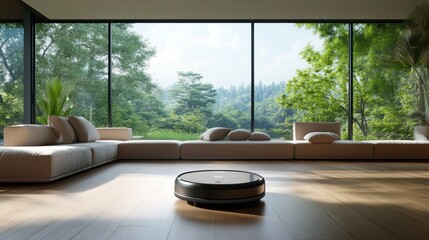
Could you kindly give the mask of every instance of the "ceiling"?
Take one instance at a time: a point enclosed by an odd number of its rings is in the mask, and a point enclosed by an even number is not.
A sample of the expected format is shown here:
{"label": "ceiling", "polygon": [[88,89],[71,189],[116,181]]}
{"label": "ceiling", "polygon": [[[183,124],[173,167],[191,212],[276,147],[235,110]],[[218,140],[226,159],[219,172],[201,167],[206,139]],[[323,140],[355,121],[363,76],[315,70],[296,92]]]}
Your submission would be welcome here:
{"label": "ceiling", "polygon": [[[281,20],[316,20],[320,19],[335,20],[357,19],[386,20],[405,19],[409,11],[417,4],[423,0],[19,0],[51,20],[215,20],[219,19],[234,20],[268,20],[272,19]],[[429,0],[422,1],[429,3]]]}

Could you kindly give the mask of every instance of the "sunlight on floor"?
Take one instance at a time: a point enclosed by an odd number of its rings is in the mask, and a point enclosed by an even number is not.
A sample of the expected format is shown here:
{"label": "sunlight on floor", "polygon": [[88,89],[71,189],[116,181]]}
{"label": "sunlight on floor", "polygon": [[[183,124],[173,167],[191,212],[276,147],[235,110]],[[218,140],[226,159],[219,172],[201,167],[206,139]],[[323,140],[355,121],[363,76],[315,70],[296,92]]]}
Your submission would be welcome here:
{"label": "sunlight on floor", "polygon": [[[344,203],[375,205],[395,205],[412,209],[423,210],[429,212],[429,207],[420,203],[423,199],[427,199],[427,183],[429,180],[429,173],[426,171],[394,171],[390,172],[380,171],[329,171],[315,170],[304,173],[300,172],[284,172],[272,174],[268,174],[267,192],[283,194],[288,194],[323,203],[346,204]],[[410,198],[410,190],[413,198]]]}

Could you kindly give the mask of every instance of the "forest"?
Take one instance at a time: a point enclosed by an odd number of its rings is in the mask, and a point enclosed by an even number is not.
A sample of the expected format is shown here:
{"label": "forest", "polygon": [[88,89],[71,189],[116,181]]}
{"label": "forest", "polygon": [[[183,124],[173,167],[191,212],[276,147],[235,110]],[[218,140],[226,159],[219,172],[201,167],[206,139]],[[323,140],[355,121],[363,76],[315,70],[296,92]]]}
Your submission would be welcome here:
{"label": "forest", "polygon": [[[206,83],[202,73],[177,69],[177,78],[171,80],[172,86],[165,88],[158,86],[147,71],[149,60],[158,54],[149,41],[135,33],[129,24],[116,23],[112,25],[112,125],[133,128],[134,136],[149,139],[197,139],[200,133],[210,127],[219,126],[250,129],[251,83],[237,86],[215,88],[211,83]],[[255,131],[265,131],[275,138],[292,139],[292,122],[297,121],[340,121],[343,127],[342,137],[347,139],[349,62],[348,25],[337,23],[306,23],[295,26],[310,30],[324,41],[323,48],[316,51],[310,44],[301,50],[300,55],[308,63],[308,67],[296,71],[293,78],[276,83],[256,82],[255,87]],[[412,139],[412,128],[419,123],[409,115],[417,110],[418,96],[418,85],[408,67],[391,64],[391,51],[404,33],[404,24],[375,23],[353,24],[353,103],[353,127],[354,139]],[[107,24],[97,23],[39,23],[36,28],[36,100],[46,96],[48,87],[56,78],[61,81],[62,87],[67,94],[64,107],[71,109],[69,114],[84,116],[99,127],[108,125],[107,38]],[[21,24],[0,23],[0,127],[23,122],[23,32]],[[38,116],[43,116],[40,104],[36,109]]]}

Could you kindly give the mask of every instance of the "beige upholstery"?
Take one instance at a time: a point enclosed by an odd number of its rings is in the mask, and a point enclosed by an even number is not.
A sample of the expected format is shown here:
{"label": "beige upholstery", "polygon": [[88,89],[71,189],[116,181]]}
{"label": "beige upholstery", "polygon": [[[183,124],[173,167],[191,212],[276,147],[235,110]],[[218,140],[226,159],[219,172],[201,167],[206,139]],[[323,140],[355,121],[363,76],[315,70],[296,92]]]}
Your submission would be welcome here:
{"label": "beige upholstery", "polygon": [[180,146],[181,142],[173,140],[132,140],[128,141],[120,142],[118,146],[118,157],[121,159],[180,159]]}
{"label": "beige upholstery", "polygon": [[51,126],[52,127],[55,133],[57,138],[57,142],[61,144],[65,144],[74,143],[78,141],[78,139],[75,131],[72,126],[69,122],[65,117],[62,117],[53,115],[48,117],[48,122],[50,127]]}
{"label": "beige upholstery", "polygon": [[414,140],[421,140],[426,141],[428,140],[427,135],[428,131],[428,127],[426,126],[415,126],[414,129]]}
{"label": "beige upholstery", "polygon": [[118,159],[118,145],[119,141],[113,141],[115,140],[110,141],[105,140],[101,141],[92,142],[84,143],[80,143],[72,144],[72,146],[79,146],[83,147],[88,148],[91,150],[92,158],[91,164],[94,166],[109,162]]}
{"label": "beige upholstery", "polygon": [[[34,145],[56,144],[55,132],[51,127],[42,125],[18,125],[5,127],[5,147],[0,147],[0,182],[39,182],[52,181],[104,163],[119,159],[174,159],[203,160],[217,160],[236,159],[249,160],[256,159],[260,160],[283,159],[429,159],[429,142],[426,137],[426,127],[415,127],[415,138],[424,140],[390,141],[383,140],[375,141],[357,141],[339,140],[328,144],[322,143],[311,143],[305,140],[287,141],[274,140],[270,141],[187,141],[183,142],[171,140],[132,140],[132,130],[128,128],[103,128],[97,129],[103,139],[114,139],[86,143],[40,146]],[[340,135],[340,123],[294,123],[294,139],[302,139],[308,132],[332,132]]]}
{"label": "beige upholstery", "polygon": [[402,140],[374,140],[372,141],[364,141],[374,145],[374,159],[429,159],[429,141]]}
{"label": "beige upholstery", "polygon": [[270,141],[218,141],[214,142],[200,141],[186,141],[181,144],[181,159],[196,159],[200,160],[213,159],[262,159],[292,159],[294,156],[294,146],[292,143],[285,141],[277,141],[274,140]]}
{"label": "beige upholstery", "polygon": [[77,134],[78,140],[80,142],[93,142],[97,140],[100,140],[100,136],[98,132],[93,124],[83,117],[68,116],[68,120]]}
{"label": "beige upholstery", "polygon": [[25,182],[29,181],[36,182],[43,182],[55,180],[91,167],[91,150],[88,148],[78,146],[66,145],[56,145],[52,146],[22,147],[0,147],[0,182]]}
{"label": "beige upholstery", "polygon": [[293,140],[304,140],[304,136],[309,133],[312,132],[332,132],[337,134],[341,137],[341,124],[337,122],[294,122],[293,127]]}
{"label": "beige upholstery", "polygon": [[373,144],[365,142],[352,141],[346,140],[341,140],[326,144],[313,144],[304,140],[299,141],[294,141],[295,145],[295,159],[371,159],[373,156]]}
{"label": "beige upholstery", "polygon": [[100,140],[123,140],[123,141],[127,140],[131,140],[133,136],[132,134],[132,130],[131,128],[117,127],[113,127],[111,128],[97,128],[97,132],[98,131],[100,136]]}
{"label": "beige upholstery", "polygon": [[54,130],[50,126],[44,125],[22,124],[20,125],[6,126],[4,129],[4,146],[36,146],[45,145],[56,144],[56,136]]}

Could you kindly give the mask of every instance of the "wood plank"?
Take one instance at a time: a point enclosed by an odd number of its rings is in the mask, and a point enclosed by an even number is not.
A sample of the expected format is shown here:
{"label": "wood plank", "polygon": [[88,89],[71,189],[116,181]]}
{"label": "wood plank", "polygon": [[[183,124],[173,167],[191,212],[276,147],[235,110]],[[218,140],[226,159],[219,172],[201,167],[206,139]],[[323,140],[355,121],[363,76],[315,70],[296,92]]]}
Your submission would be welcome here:
{"label": "wood plank", "polygon": [[[56,182],[44,184],[0,184],[0,239],[187,239],[375,239],[426,239],[429,234],[429,163],[422,162],[296,161],[144,161],[118,161]],[[179,173],[198,169],[232,169],[252,171],[262,175],[266,180],[266,195],[259,204],[232,208],[195,207],[173,196],[174,179]]]}

